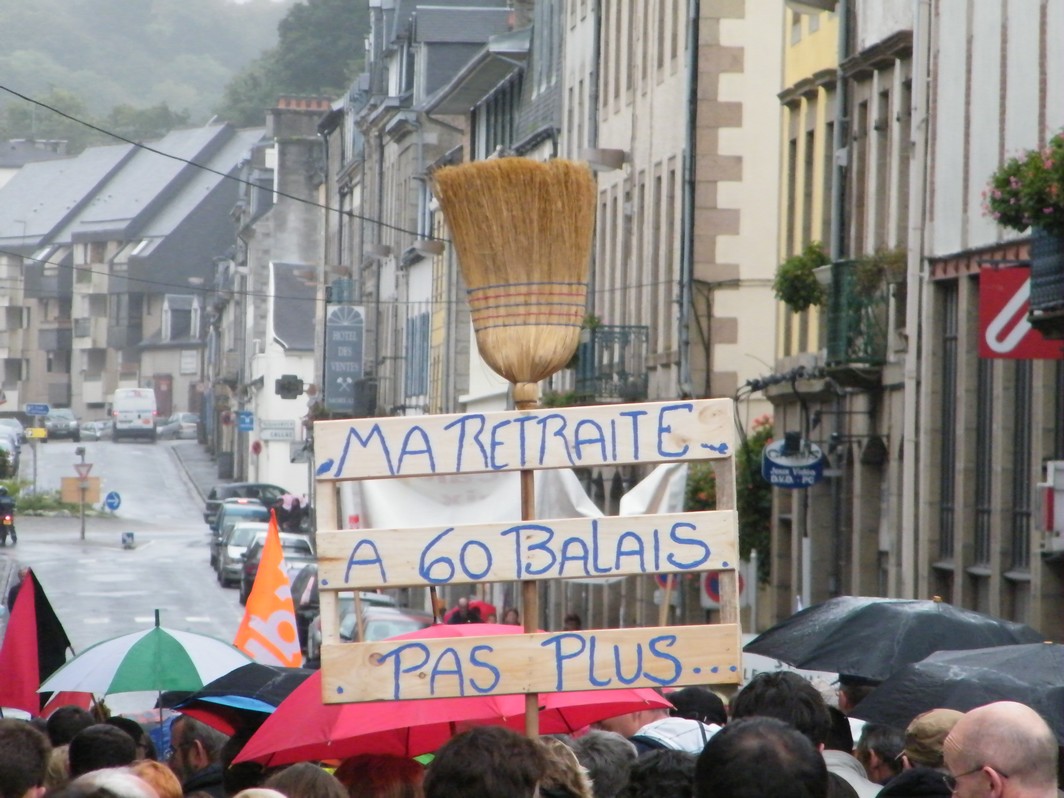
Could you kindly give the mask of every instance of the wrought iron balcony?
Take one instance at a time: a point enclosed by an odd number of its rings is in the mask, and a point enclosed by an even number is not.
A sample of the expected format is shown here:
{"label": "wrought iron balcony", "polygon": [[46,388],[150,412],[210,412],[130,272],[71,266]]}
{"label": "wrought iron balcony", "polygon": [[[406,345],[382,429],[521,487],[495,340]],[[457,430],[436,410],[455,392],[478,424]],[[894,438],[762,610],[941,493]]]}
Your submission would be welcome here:
{"label": "wrought iron balcony", "polygon": [[857,261],[838,261],[830,265],[830,281],[826,311],[827,329],[826,352],[826,366],[830,369],[880,370],[886,360],[888,322],[889,284],[883,279],[876,279],[876,275],[860,274]]}
{"label": "wrought iron balcony", "polygon": [[641,325],[603,325],[584,330],[573,365],[575,376],[575,393],[583,401],[602,403],[631,402],[646,400],[648,392],[648,377],[646,363],[649,340],[649,327]]}

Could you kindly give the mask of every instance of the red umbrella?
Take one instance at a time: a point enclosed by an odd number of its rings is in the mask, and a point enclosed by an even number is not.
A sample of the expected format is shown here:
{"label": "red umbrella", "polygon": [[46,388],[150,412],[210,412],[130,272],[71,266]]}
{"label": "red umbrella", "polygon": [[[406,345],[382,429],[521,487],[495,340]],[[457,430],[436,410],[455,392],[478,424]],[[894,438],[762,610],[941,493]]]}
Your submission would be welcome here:
{"label": "red umbrella", "polygon": [[[457,733],[473,725],[504,725],[519,731],[524,729],[525,695],[476,696],[326,705],[322,701],[321,675],[318,671],[293,691],[268,718],[241,751],[235,761],[256,761],[268,766],[311,760],[340,759],[363,753],[381,753],[412,757],[433,751]],[[648,688],[541,694],[541,734],[573,732],[599,720],[638,710],[671,706],[666,699]],[[520,627],[497,624],[452,625],[438,624],[394,639],[415,639],[524,633]]]}

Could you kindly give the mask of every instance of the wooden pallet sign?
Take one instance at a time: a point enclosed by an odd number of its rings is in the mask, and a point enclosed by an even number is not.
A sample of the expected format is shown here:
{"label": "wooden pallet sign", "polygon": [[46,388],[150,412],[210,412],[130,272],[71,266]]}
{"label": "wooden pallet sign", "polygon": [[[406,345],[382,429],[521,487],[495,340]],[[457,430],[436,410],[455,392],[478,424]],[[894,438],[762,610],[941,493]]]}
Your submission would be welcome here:
{"label": "wooden pallet sign", "polygon": [[[740,630],[738,622],[738,542],[734,495],[734,431],[731,399],[686,401],[413,417],[350,419],[315,423],[319,584],[321,600],[323,700],[327,703],[598,689],[738,683],[740,676]],[[695,573],[710,570],[721,571],[721,624],[526,634],[516,626],[514,634],[348,643],[340,641],[337,593],[364,589],[603,576]],[[339,529],[337,483],[348,480],[700,460],[713,460],[718,482],[718,509],[710,512],[452,525],[410,529]]]}

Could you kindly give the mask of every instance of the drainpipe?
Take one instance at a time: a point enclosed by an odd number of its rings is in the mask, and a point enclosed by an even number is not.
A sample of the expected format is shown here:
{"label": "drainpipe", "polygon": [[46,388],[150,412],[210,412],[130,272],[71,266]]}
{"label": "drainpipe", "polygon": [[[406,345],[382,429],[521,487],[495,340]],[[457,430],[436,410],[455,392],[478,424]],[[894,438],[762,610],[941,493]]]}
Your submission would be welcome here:
{"label": "drainpipe", "polygon": [[931,22],[930,0],[914,0],[913,81],[914,85],[911,127],[913,153],[911,167],[908,208],[909,216],[909,230],[906,287],[906,324],[908,335],[903,377],[904,418],[903,423],[904,454],[909,466],[902,468],[902,508],[900,532],[900,571],[896,583],[898,597],[916,598],[916,537],[919,519],[916,463],[919,452],[919,359],[923,281],[924,223],[926,197],[924,188],[927,177],[928,120],[928,100],[930,76]]}
{"label": "drainpipe", "polygon": [[681,239],[681,271],[679,285],[678,331],[679,357],[678,389],[681,396],[693,396],[693,389],[691,376],[690,325],[693,283],[693,267],[695,168],[696,161],[695,157],[698,90],[698,59],[697,52],[699,40],[700,0],[689,0],[687,47],[687,61],[686,65],[688,80],[683,199],[683,233]]}

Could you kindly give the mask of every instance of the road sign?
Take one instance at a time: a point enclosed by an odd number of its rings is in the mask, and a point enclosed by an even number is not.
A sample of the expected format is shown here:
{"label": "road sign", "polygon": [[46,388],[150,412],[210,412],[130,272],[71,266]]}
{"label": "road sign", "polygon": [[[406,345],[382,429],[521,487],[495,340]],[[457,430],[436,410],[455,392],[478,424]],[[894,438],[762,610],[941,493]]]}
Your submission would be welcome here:
{"label": "road sign", "polygon": [[105,508],[113,512],[117,510],[121,504],[121,498],[119,493],[115,491],[111,491],[106,496],[104,502]]}
{"label": "road sign", "polygon": [[[706,609],[715,609],[720,607],[720,571],[705,571],[701,576],[702,585],[701,606]],[[741,569],[737,574],[740,605],[747,605],[745,591],[745,578]]]}
{"label": "road sign", "polygon": [[50,405],[43,403],[27,403],[24,408],[27,415],[32,416],[47,416],[50,410]]}
{"label": "road sign", "polygon": [[47,429],[44,427],[29,427],[25,429],[25,435],[27,439],[47,439]]}
{"label": "road sign", "polygon": [[251,411],[237,411],[237,427],[238,431],[246,432],[250,432],[254,430],[254,413]]}
{"label": "road sign", "polygon": [[74,466],[76,473],[81,480],[86,480],[91,472],[93,464],[91,463],[75,463]]}

